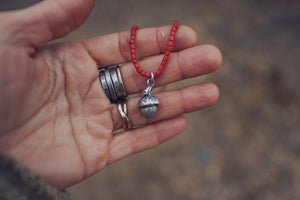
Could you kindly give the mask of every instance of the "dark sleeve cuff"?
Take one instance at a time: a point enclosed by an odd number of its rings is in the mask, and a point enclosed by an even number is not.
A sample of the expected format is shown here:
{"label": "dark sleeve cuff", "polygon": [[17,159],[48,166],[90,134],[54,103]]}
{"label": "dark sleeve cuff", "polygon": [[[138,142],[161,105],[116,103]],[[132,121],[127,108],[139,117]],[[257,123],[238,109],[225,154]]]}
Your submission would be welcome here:
{"label": "dark sleeve cuff", "polygon": [[71,200],[70,195],[65,191],[61,191],[49,184],[44,181],[24,167],[22,166],[14,160],[10,158],[6,155],[0,152],[0,199],[3,200]]}

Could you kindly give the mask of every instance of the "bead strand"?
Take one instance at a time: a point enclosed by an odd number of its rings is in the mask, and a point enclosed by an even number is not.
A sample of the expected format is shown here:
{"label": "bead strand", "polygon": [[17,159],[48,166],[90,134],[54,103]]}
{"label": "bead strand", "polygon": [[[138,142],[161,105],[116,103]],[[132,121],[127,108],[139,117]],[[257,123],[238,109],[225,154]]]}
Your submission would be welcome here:
{"label": "bead strand", "polygon": [[160,76],[163,70],[164,70],[170,55],[172,50],[173,50],[173,44],[175,40],[176,31],[177,31],[179,24],[179,23],[176,19],[173,23],[172,29],[171,29],[168,43],[167,50],[165,53],[162,61],[157,72],[155,72],[154,77]]}
{"label": "bead strand", "polygon": [[[167,46],[167,50],[164,55],[163,59],[158,69],[154,74],[154,78],[161,75],[162,72],[167,64],[168,60],[172,50],[173,50],[173,44],[175,40],[175,38],[176,32],[179,26],[179,22],[176,20],[175,20],[171,29],[169,39]],[[135,25],[135,26],[132,27],[131,32],[130,43],[129,41],[130,46],[131,60],[137,72],[141,74],[141,75],[145,77],[150,78],[150,73],[146,72],[145,72],[141,69],[140,65],[137,61],[136,52],[135,42],[136,38],[136,33],[139,28],[139,27]]]}

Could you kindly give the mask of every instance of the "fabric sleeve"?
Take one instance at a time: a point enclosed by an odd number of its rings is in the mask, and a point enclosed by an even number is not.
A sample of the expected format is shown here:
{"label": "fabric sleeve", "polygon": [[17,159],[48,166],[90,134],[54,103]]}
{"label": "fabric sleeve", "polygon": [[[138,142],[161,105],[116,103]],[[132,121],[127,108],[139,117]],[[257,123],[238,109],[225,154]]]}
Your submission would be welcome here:
{"label": "fabric sleeve", "polygon": [[14,160],[10,158],[6,155],[0,151],[0,199],[3,200],[71,200],[70,195],[65,191],[58,190],[58,189],[47,183]]}

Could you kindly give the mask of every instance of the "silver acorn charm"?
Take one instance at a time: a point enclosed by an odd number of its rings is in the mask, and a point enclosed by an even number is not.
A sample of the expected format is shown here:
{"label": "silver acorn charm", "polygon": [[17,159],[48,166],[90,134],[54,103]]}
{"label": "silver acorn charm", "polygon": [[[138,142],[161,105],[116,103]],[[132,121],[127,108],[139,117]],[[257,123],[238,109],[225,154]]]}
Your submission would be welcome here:
{"label": "silver acorn charm", "polygon": [[157,112],[158,108],[158,106],[160,103],[159,99],[155,98],[157,97],[152,96],[151,92],[155,83],[153,73],[151,73],[151,77],[147,80],[147,86],[143,93],[144,93],[144,97],[139,100],[138,105],[139,108],[144,117],[148,119],[153,116]]}

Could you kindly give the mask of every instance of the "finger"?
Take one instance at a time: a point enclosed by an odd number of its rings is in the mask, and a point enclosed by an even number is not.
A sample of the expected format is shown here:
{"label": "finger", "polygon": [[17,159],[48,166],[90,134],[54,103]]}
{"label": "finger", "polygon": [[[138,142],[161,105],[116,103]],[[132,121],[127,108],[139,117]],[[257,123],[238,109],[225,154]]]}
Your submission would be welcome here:
{"label": "finger", "polygon": [[163,121],[153,124],[137,129],[131,131],[116,135],[112,140],[110,144],[110,151],[108,163],[109,164],[116,161],[135,153],[154,147],[179,134],[183,131],[186,126],[186,119],[181,116],[174,118]]}
{"label": "finger", "polygon": [[[126,32],[122,32],[103,36],[83,41],[83,43],[89,53],[98,63],[102,67],[110,65],[122,63],[130,61],[130,49],[129,45],[130,33],[131,32],[127,31]],[[136,52],[137,58],[141,58],[159,54],[166,51],[168,39],[170,32],[171,26],[162,26],[164,27],[142,29],[138,31],[136,38]],[[174,51],[179,50],[194,46],[197,41],[197,36],[194,30],[186,26],[180,26],[177,32],[174,45]]]}
{"label": "finger", "polygon": [[[155,86],[160,86],[177,81],[184,79],[189,78],[195,77],[200,75],[212,72],[219,68],[222,62],[222,56],[220,52],[216,47],[209,45],[202,45],[187,49],[177,52],[171,54],[167,65],[161,76],[155,79]],[[145,78],[135,71],[135,69],[132,63],[129,63],[121,67],[121,72],[122,76],[125,86],[130,94],[142,91],[145,88],[146,84]],[[159,55],[140,62],[141,67],[148,72],[155,72],[160,64],[163,57],[163,55]]]}
{"label": "finger", "polygon": [[47,0],[26,9],[19,11],[8,12],[1,15],[0,19],[6,19],[1,21],[1,26],[7,37],[2,37],[4,41],[11,42],[15,44],[28,45],[37,48],[52,40],[63,36],[78,28],[85,20],[93,8],[94,0]]}
{"label": "finger", "polygon": [[[198,110],[202,108],[210,106],[217,102],[219,95],[219,90],[214,84],[210,83],[204,83],[195,85],[184,88],[177,90],[165,92],[154,94],[154,96],[160,99],[160,104],[157,113],[151,118],[147,120],[143,116],[140,112],[137,103],[140,97],[130,98],[127,102],[128,112],[128,116],[131,121],[133,126],[141,126],[170,118]],[[117,130],[122,127],[122,119],[120,114],[118,111],[116,104],[113,110],[113,115],[114,129]]]}

